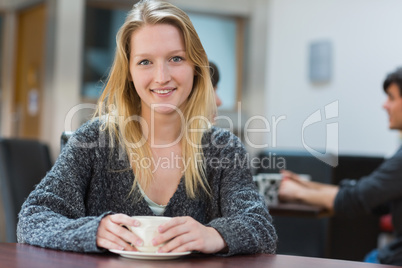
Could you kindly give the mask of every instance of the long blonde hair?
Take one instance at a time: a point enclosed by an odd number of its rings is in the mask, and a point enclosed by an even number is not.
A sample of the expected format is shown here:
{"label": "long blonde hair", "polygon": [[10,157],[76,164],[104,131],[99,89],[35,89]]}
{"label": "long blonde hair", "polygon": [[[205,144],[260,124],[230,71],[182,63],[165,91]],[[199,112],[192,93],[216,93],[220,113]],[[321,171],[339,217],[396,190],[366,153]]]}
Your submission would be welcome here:
{"label": "long blonde hair", "polygon": [[[200,187],[209,195],[209,188],[204,167],[204,156],[202,148],[202,136],[210,127],[210,123],[216,111],[216,107],[209,69],[208,58],[194,27],[186,13],[170,3],[152,0],[142,0],[133,6],[117,35],[116,40],[117,46],[114,61],[104,91],[99,99],[97,111],[95,115],[103,118],[103,130],[108,131],[111,143],[116,139],[124,148],[134,172],[135,178],[132,188],[132,192],[138,183],[147,188],[153,177],[152,169],[138,167],[138,163],[134,163],[130,156],[137,155],[136,159],[151,158],[152,154],[149,145],[145,142],[139,118],[141,114],[141,101],[130,78],[129,62],[130,56],[130,42],[132,34],[144,25],[167,24],[177,27],[183,36],[187,60],[195,65],[195,76],[191,93],[182,112],[184,119],[182,130],[183,136],[181,140],[183,159],[189,162],[188,168],[183,170],[187,195],[192,198],[196,197]],[[198,131],[190,131],[191,128]]]}

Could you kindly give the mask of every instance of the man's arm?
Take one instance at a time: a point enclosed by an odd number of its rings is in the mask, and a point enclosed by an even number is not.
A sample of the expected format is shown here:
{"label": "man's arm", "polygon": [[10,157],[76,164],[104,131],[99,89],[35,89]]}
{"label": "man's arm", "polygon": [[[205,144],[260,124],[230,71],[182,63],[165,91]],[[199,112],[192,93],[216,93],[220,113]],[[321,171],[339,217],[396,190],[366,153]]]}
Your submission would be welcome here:
{"label": "man's arm", "polygon": [[334,201],[337,194],[339,190],[338,186],[302,180],[297,174],[287,171],[282,171],[283,178],[279,190],[279,198],[284,201],[293,201],[300,202],[325,208],[332,211],[334,207]]}

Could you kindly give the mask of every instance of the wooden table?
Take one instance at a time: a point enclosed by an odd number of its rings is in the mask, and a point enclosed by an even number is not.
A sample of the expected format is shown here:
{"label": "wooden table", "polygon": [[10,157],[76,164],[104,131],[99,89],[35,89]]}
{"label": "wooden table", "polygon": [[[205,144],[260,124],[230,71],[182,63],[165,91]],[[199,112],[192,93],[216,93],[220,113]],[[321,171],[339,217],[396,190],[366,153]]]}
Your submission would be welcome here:
{"label": "wooden table", "polygon": [[275,216],[301,217],[318,218],[333,216],[331,212],[325,209],[318,207],[304,204],[296,203],[285,203],[279,202],[278,204],[274,205],[270,205],[268,206],[271,216]]}
{"label": "wooden table", "polygon": [[141,268],[159,268],[157,267],[192,268],[224,268],[228,267],[251,268],[338,268],[389,268],[398,266],[380,265],[338,260],[280,255],[259,254],[255,255],[243,255],[228,257],[218,257],[210,255],[197,254],[193,254],[173,260],[157,261],[127,259],[111,253],[97,254],[80,253],[66,252],[36,247],[23,244],[7,243],[0,243],[0,268],[20,268],[24,267],[35,268],[82,268],[130,268],[134,267]]}

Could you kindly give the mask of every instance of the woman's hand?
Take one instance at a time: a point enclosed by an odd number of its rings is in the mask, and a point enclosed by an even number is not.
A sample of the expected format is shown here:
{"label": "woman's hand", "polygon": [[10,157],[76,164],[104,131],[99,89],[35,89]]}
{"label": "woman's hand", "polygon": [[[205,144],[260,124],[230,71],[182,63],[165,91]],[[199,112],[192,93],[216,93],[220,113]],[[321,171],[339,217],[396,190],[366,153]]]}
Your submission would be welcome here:
{"label": "woman's hand", "polygon": [[226,244],[221,235],[214,228],[205,226],[199,223],[199,222],[188,216],[176,217],[159,227],[159,231],[160,235],[154,238],[152,242],[154,246],[156,246],[167,241],[168,241],[165,245],[160,248],[158,252],[174,252],[197,251],[204,253],[215,253],[226,249]]}
{"label": "woman's hand", "polygon": [[107,249],[113,249],[131,251],[137,251],[135,247],[131,246],[131,244],[136,245],[142,245],[143,241],[130,231],[121,225],[132,226],[138,226],[141,224],[132,218],[124,214],[116,214],[112,215],[108,215],[103,218],[100,223],[97,232],[96,240],[97,246]]}

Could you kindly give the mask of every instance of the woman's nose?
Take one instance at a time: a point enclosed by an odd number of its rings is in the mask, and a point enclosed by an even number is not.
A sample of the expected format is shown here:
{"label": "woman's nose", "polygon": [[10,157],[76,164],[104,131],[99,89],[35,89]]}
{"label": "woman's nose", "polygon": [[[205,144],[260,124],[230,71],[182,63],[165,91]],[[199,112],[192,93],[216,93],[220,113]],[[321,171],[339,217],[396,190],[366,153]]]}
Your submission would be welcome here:
{"label": "woman's nose", "polygon": [[165,84],[170,81],[171,78],[169,68],[166,64],[162,63],[161,63],[157,65],[155,77],[155,81],[160,84]]}

